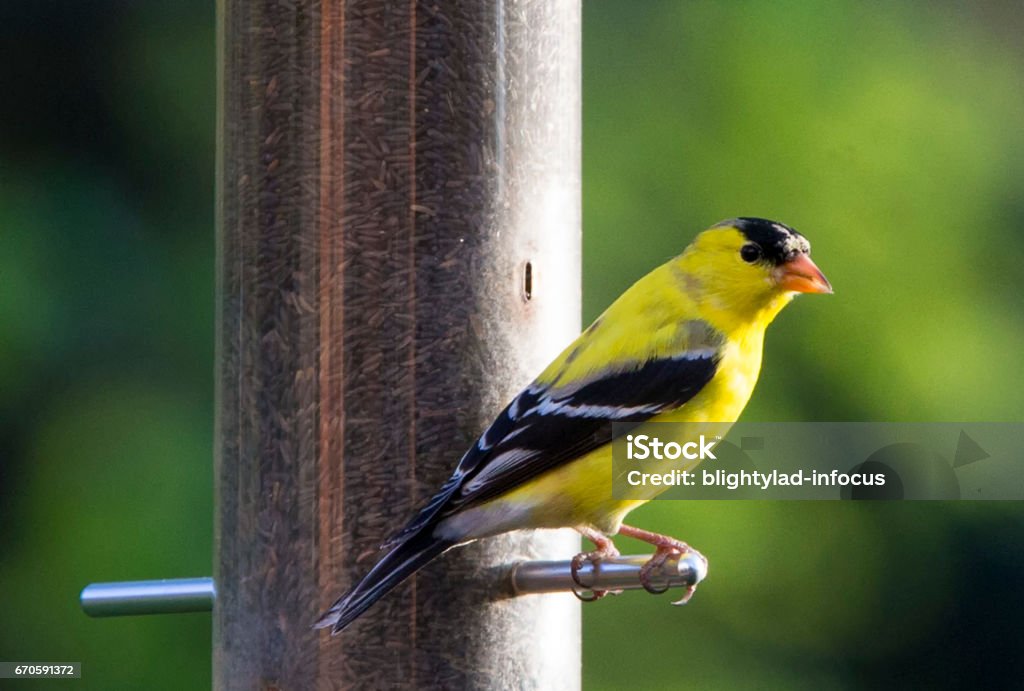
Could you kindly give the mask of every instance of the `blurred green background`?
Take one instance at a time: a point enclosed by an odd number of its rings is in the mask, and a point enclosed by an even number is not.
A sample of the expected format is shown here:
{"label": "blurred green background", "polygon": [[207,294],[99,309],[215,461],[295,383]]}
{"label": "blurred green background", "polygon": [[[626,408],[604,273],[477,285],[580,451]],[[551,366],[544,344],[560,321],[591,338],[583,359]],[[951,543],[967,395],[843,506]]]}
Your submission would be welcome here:
{"label": "blurred green background", "polygon": [[[1024,220],[1024,7],[1015,2],[841,2],[586,2],[584,9],[584,318],[591,319],[634,279],[682,248],[698,229],[723,218],[744,214],[778,218],[807,233],[837,295],[802,299],[782,315],[768,338],[764,373],[745,420],[1021,420],[1024,416],[1024,294],[1020,291]],[[77,610],[77,592],[88,581],[210,574],[212,516],[214,19],[212,3],[20,2],[0,8],[3,102],[0,118],[0,659],[83,660],[82,688],[199,688],[210,684],[210,620],[206,614],[90,621]],[[1024,676],[1024,639],[1021,635],[1024,513],[1019,503],[880,503],[660,502],[633,515],[643,526],[683,536],[712,559],[712,576],[685,610],[670,608],[667,597],[614,597],[585,609],[584,679],[586,688],[934,688],[1019,686]]]}

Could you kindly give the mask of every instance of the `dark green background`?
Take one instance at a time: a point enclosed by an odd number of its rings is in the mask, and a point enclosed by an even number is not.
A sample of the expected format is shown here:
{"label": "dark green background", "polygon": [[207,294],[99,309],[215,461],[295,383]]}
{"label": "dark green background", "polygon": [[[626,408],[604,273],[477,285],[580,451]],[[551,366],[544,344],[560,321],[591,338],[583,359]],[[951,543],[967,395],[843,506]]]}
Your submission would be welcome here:
{"label": "dark green background", "polygon": [[[836,287],[835,296],[800,298],[770,331],[761,381],[745,420],[1021,420],[1024,406],[1022,251],[1024,156],[1024,11],[1015,2],[594,2],[584,7],[584,318],[591,319],[630,282],[681,249],[699,229],[727,216],[759,214],[788,222],[809,235],[817,261]],[[211,566],[213,296],[214,13],[212,3],[21,2],[0,8],[2,106],[0,110],[0,659],[82,660],[81,688],[197,688],[210,684],[208,615],[89,620],[77,610],[77,591],[88,581],[210,574]],[[669,608],[668,599],[632,594],[585,607],[584,681],[588,688],[845,688],[1005,686],[1024,679],[1024,645],[1021,634],[1024,513],[1017,503],[658,503],[633,514],[634,523],[682,536],[712,558],[711,576],[687,609]]]}

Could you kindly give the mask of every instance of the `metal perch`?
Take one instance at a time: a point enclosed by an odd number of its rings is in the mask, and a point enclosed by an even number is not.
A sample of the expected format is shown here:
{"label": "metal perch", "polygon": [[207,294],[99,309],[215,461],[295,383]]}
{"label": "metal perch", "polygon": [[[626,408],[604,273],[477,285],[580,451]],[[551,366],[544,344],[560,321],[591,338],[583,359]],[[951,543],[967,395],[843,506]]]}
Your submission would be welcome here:
{"label": "metal perch", "polygon": [[[573,592],[575,585],[572,578],[570,561],[532,561],[515,564],[510,575],[511,587],[514,595],[561,592]],[[620,557],[603,559],[595,565],[588,561],[577,571],[580,578],[590,589],[611,591],[643,589],[639,577],[641,567],[651,559],[650,555],[625,555]],[[707,566],[705,560],[695,552],[691,551],[679,557],[669,558],[653,575],[653,580],[667,589],[695,587],[707,576]]]}
{"label": "metal perch", "polygon": [[81,592],[80,601],[83,610],[88,616],[99,617],[212,611],[215,595],[215,589],[212,577],[120,582],[97,583],[86,586]]}
{"label": "metal perch", "polygon": [[[90,584],[83,589],[80,599],[82,609],[88,616],[101,617],[211,611],[215,597],[215,587],[212,578],[205,577]],[[574,585],[571,574],[571,561],[532,561],[516,563],[509,572],[509,586],[512,596],[573,591]],[[650,555],[627,555],[601,561],[596,566],[588,562],[579,571],[580,578],[590,586],[602,590],[642,590],[639,578],[640,568],[650,559]],[[669,559],[656,573],[655,580],[671,588],[693,588],[707,576],[706,562],[693,551],[678,558]]]}

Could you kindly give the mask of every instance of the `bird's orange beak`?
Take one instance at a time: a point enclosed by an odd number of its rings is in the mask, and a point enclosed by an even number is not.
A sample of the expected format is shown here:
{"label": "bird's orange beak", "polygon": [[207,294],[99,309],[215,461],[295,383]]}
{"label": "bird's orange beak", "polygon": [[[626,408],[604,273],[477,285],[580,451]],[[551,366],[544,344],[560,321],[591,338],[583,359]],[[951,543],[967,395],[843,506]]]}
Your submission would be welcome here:
{"label": "bird's orange beak", "polygon": [[775,269],[775,279],[778,286],[784,290],[805,293],[822,293],[829,294],[833,292],[830,283],[808,255],[800,253],[793,259]]}

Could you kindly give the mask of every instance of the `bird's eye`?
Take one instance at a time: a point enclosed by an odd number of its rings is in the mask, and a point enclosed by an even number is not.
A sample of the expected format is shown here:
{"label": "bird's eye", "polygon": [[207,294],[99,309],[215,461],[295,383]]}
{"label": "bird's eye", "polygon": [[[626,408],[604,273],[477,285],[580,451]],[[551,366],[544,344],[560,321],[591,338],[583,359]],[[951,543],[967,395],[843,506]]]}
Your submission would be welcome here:
{"label": "bird's eye", "polygon": [[747,244],[742,247],[740,253],[741,257],[745,262],[752,263],[756,262],[762,257],[762,253],[760,247],[754,244]]}

